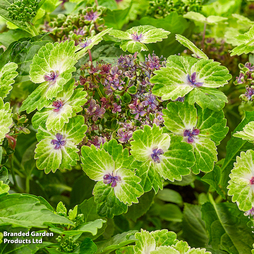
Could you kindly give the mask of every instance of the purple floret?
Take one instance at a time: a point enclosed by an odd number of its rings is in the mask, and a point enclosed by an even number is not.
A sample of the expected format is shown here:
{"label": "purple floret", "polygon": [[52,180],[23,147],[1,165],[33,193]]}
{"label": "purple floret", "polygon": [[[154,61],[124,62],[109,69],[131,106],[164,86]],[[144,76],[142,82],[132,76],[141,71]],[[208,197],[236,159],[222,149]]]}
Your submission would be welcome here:
{"label": "purple floret", "polygon": [[59,133],[56,134],[56,139],[52,140],[51,143],[51,144],[55,145],[54,149],[58,150],[59,149],[66,144],[66,140],[63,139],[63,135]]}
{"label": "purple floret", "polygon": [[190,85],[195,87],[199,87],[203,85],[203,82],[197,82],[196,77],[197,79],[196,75],[197,76],[196,72],[195,72],[191,74],[191,77],[188,73],[187,78]]}
{"label": "purple floret", "polygon": [[195,136],[199,135],[200,134],[200,130],[198,129],[193,129],[192,131],[187,129],[188,130],[184,130],[184,134],[183,132],[184,137],[188,137],[187,142],[189,143],[193,143],[195,138]]}
{"label": "purple floret", "polygon": [[103,180],[104,184],[110,184],[111,182],[111,187],[115,187],[117,186],[117,182],[121,181],[121,177],[116,175],[117,176],[113,176],[113,172],[112,174],[107,174],[103,176]]}
{"label": "purple floret", "polygon": [[154,149],[153,150],[151,155],[151,159],[152,158],[154,162],[160,163],[160,158],[161,160],[160,155],[164,154],[163,150],[161,149],[156,148]]}

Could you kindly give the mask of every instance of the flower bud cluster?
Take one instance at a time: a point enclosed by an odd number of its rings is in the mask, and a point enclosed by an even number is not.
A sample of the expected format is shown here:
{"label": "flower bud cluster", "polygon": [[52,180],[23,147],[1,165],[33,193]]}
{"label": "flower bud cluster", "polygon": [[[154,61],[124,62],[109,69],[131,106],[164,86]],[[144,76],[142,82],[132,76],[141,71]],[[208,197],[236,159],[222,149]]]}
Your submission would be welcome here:
{"label": "flower bud cluster", "polygon": [[31,21],[35,16],[37,11],[38,3],[36,0],[20,0],[16,1],[16,0],[8,7],[7,12],[8,10],[8,16],[13,20],[15,20],[20,21],[24,23],[27,22],[31,22]]}
{"label": "flower bud cluster", "polygon": [[71,40],[75,41],[76,46],[77,45],[86,38],[97,34],[105,29],[104,20],[102,17],[106,9],[105,7],[99,6],[94,5],[93,7],[87,7],[79,10],[79,14],[71,14],[67,16],[63,14],[59,14],[55,19],[48,23],[45,23],[43,29],[44,32],[50,32],[56,41],[62,41]]}
{"label": "flower bud cluster", "polygon": [[239,76],[235,78],[237,79],[234,81],[235,85],[243,85],[246,87],[246,91],[245,93],[240,95],[240,98],[244,101],[253,101],[254,97],[254,64],[253,66],[250,62],[246,62],[244,65],[240,63],[239,65],[240,71]]}
{"label": "flower bud cluster", "polygon": [[172,12],[176,12],[180,15],[182,15],[190,11],[199,12],[201,11],[202,7],[202,0],[192,0],[186,1],[180,0],[176,1],[172,0],[151,0],[149,8],[147,14],[156,18],[164,18]]}
{"label": "flower bud cluster", "polygon": [[86,133],[87,139],[84,144],[89,145],[93,144],[98,147],[110,139],[115,138],[124,144],[128,143],[137,127],[141,128],[146,124],[152,126],[154,123],[161,127],[163,123],[162,109],[165,103],[157,97],[152,94],[153,84],[150,83],[150,78],[154,75],[154,71],[165,65],[166,63],[165,59],[159,57],[154,54],[147,56],[143,62],[138,59],[137,54],[131,55],[120,56],[116,64],[114,65],[102,62],[97,62],[95,67],[90,64],[84,64],[81,68],[80,84],[84,86],[90,97],[85,106],[84,110],[85,119],[88,129]]}

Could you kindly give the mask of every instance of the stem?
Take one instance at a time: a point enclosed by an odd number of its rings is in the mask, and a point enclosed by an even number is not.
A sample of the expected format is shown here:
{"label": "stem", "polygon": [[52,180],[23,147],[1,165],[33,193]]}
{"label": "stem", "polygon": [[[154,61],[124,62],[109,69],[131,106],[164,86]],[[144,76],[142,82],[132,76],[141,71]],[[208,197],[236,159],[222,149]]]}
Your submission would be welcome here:
{"label": "stem", "polygon": [[203,36],[201,46],[204,51],[204,46],[205,36],[207,23],[205,21],[204,25]]}
{"label": "stem", "polygon": [[6,134],[5,137],[7,138],[12,149],[14,150],[16,146],[16,142],[15,138]]}
{"label": "stem", "polygon": [[18,185],[16,180],[14,171],[13,166],[13,164],[12,155],[9,156],[10,168],[13,180],[14,186],[19,192],[23,192]]}
{"label": "stem", "polygon": [[30,176],[26,176],[26,193],[28,193],[29,195],[30,189]]}
{"label": "stem", "polygon": [[96,6],[98,6],[98,0],[95,0]]}
{"label": "stem", "polygon": [[93,66],[92,63],[92,56],[91,51],[92,50],[88,49],[89,57],[90,63],[91,61],[91,66]]}

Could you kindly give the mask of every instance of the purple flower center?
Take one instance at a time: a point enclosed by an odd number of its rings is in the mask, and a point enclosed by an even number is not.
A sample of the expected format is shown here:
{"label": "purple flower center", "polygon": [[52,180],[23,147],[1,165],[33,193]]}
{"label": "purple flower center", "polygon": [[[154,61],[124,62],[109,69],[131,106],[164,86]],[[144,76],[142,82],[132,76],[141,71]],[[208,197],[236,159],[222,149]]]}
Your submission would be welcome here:
{"label": "purple flower center", "polygon": [[196,77],[197,75],[195,71],[194,73],[192,73],[190,77],[189,73],[187,76],[188,82],[190,85],[195,87],[199,87],[203,85],[203,82],[197,82],[196,78],[198,77]]}
{"label": "purple flower center", "polygon": [[107,174],[103,176],[103,180],[104,184],[111,184],[111,187],[115,187],[117,186],[117,182],[120,182],[121,181],[121,177],[116,175],[116,176],[113,175],[113,171],[112,174]]}
{"label": "purple flower center", "polygon": [[141,32],[139,35],[135,32],[132,34],[131,33],[132,40],[137,41],[135,42],[140,42],[143,36]]}
{"label": "purple flower center", "polygon": [[63,139],[63,135],[62,135],[58,133],[56,135],[56,139],[52,140],[51,143],[51,144],[55,145],[54,149],[58,150],[59,149],[66,144],[66,140]]}
{"label": "purple flower center", "polygon": [[50,82],[52,84],[54,84],[55,83],[57,78],[59,75],[58,71],[54,72],[56,71],[50,71],[50,73],[49,74],[44,76],[44,80]]}
{"label": "purple flower center", "polygon": [[80,43],[80,45],[82,48],[86,48],[88,46],[92,43],[92,40],[90,39],[86,40],[84,43]]}
{"label": "purple flower center", "polygon": [[55,112],[59,112],[63,105],[63,102],[60,100],[56,101],[54,101],[52,105],[54,107],[56,108],[52,110]]}
{"label": "purple flower center", "polygon": [[252,208],[244,213],[245,216],[253,216],[254,219],[254,207],[252,207]]}
{"label": "purple flower center", "polygon": [[160,155],[162,155],[164,153],[162,149],[155,148],[155,150],[154,148],[151,155],[151,159],[152,158],[154,162],[160,163]]}
{"label": "purple flower center", "polygon": [[200,130],[198,129],[193,129],[192,131],[190,130],[184,130],[184,134],[183,132],[184,137],[188,137],[187,142],[189,143],[193,143],[194,141],[195,136],[197,136],[200,132]]}
{"label": "purple flower center", "polygon": [[89,21],[93,21],[97,19],[99,15],[98,14],[95,10],[95,12],[92,10],[85,15],[85,19]]}
{"label": "purple flower center", "polygon": [[253,176],[250,180],[250,184],[253,185],[254,185],[254,178]]}
{"label": "purple flower center", "polygon": [[246,91],[245,96],[249,99],[247,100],[252,100],[252,96],[254,95],[254,89],[250,87],[246,87]]}

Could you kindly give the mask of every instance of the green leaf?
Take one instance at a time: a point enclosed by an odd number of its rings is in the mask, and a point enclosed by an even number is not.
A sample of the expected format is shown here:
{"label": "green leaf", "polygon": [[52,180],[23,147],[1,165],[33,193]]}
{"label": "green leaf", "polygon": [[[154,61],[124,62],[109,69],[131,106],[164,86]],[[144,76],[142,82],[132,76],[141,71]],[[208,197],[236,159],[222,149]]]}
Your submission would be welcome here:
{"label": "green leaf", "polygon": [[10,104],[8,102],[4,104],[3,100],[0,96],[0,144],[2,144],[3,139],[4,141],[5,135],[9,132],[12,122],[13,122],[12,118],[12,114],[10,108]]}
{"label": "green leaf", "polygon": [[196,58],[208,59],[208,56],[202,51],[193,43],[185,37],[179,34],[176,35],[176,40],[184,46],[186,47],[194,53],[193,56],[198,57]]}
{"label": "green leaf", "polygon": [[192,248],[189,247],[187,242],[183,241],[179,241],[172,247],[175,249],[179,251],[179,252],[176,253],[183,254],[211,254],[211,252],[206,252],[206,249],[204,249],[196,248],[198,249]]}
{"label": "green leaf", "polygon": [[94,197],[94,199],[97,204],[97,213],[102,217],[112,218],[116,215],[119,215],[127,212],[128,206],[122,202],[115,196],[114,189],[108,185],[107,185],[100,181],[95,186],[93,191]]}
{"label": "green leaf", "polygon": [[73,225],[73,223],[64,217],[55,214],[44,205],[39,199],[32,195],[26,194],[10,194],[6,195],[0,196],[0,225],[12,225],[12,227],[20,227],[29,228],[33,227],[42,228],[47,228],[46,223]]}
{"label": "green leaf", "polygon": [[16,71],[17,67],[18,67],[16,63],[8,63],[2,67],[0,71],[0,94],[2,98],[5,98],[8,94],[11,91],[12,87],[11,85],[15,82],[14,79],[18,74]]}
{"label": "green leaf", "polygon": [[231,51],[231,56],[237,55],[246,54],[254,52],[253,40],[254,32],[254,26],[252,26],[249,30],[248,32],[239,35],[234,38],[234,44],[238,46]]}
{"label": "green leaf", "polygon": [[184,239],[188,241],[189,244],[193,247],[204,247],[207,245],[208,241],[208,236],[206,230],[205,224],[201,217],[201,207],[196,205],[193,205],[185,203],[183,214],[183,235]]}
{"label": "green leaf", "polygon": [[123,25],[128,22],[127,18],[128,18],[131,8],[131,6],[129,6],[129,7],[123,10],[109,10],[108,8],[106,15],[104,19],[105,20],[105,24],[107,27],[111,27],[115,29],[122,29]]}
{"label": "green leaf", "polygon": [[74,89],[74,79],[72,79],[64,85],[63,89],[52,102],[51,101],[49,106],[45,105],[45,107],[42,111],[38,112],[33,116],[32,120],[33,128],[37,129],[46,122],[46,129],[56,131],[63,128],[64,124],[68,123],[70,118],[75,116],[79,112],[83,109],[81,106],[85,104],[87,100],[86,97],[87,93],[81,89]]}
{"label": "green leaf", "polygon": [[175,203],[181,205],[183,204],[182,196],[176,191],[169,189],[165,188],[165,189],[159,191],[157,195],[156,194],[156,198],[157,198],[163,201]]}
{"label": "green leaf", "polygon": [[183,216],[181,211],[179,207],[179,206],[172,204],[166,204],[162,206],[160,210],[160,217],[165,220],[169,221],[178,222],[182,222],[182,218]]}
{"label": "green leaf", "polygon": [[[114,139],[104,144],[102,149],[96,150],[95,146],[87,147],[89,146],[83,146],[81,150],[82,158],[81,156],[82,165],[83,169],[88,176],[92,179],[96,181],[103,181],[106,187],[108,183],[109,188],[112,188],[114,194],[119,200],[125,204],[131,205],[132,203],[136,203],[138,202],[137,198],[143,194],[143,189],[139,184],[140,180],[131,169],[134,158],[128,155],[128,150],[126,149],[123,150],[122,145],[117,143]],[[112,177],[116,180],[107,182],[106,177]],[[98,183],[95,187],[95,189],[97,185],[101,187]]]}
{"label": "green leaf", "polygon": [[97,220],[85,223],[82,224],[75,228],[75,230],[67,230],[62,232],[62,234],[66,235],[73,236],[81,234],[85,232],[90,233],[94,236],[97,234],[98,229],[102,228],[104,223],[106,223],[106,221],[101,219],[97,219]]}
{"label": "green leaf", "polygon": [[239,138],[243,138],[241,139],[246,140],[250,142],[254,142],[254,130],[253,132],[254,125],[254,121],[252,121],[248,123],[243,129],[243,131],[239,131],[237,132],[232,136]]}
{"label": "green leaf", "polygon": [[206,227],[209,233],[209,244],[215,249],[225,250],[229,253],[234,254],[241,254],[250,253],[254,239],[252,229],[246,226],[248,222],[248,218],[240,211],[235,204],[229,203],[222,203],[218,204],[206,202],[202,207],[202,217],[206,224]]}
{"label": "green leaf", "polygon": [[0,195],[5,193],[9,193],[7,192],[11,189],[10,188],[6,183],[5,185],[3,181],[0,181]]}
{"label": "green leaf", "polygon": [[221,179],[220,183],[225,193],[227,192],[227,188],[229,179],[229,175],[233,167],[233,164],[236,160],[236,156],[239,156],[241,151],[245,151],[253,148],[253,144],[251,144],[244,140],[234,137],[234,134],[238,131],[242,131],[243,129],[249,122],[254,121],[254,112],[245,112],[245,116],[243,120],[236,128],[231,134],[231,138],[228,142],[226,148],[226,157],[224,161],[224,163],[221,169],[222,174],[221,175]]}
{"label": "green leaf", "polygon": [[71,166],[75,166],[79,158],[77,146],[82,140],[84,138],[87,127],[84,123],[84,118],[81,116],[76,116],[75,118],[71,118],[68,123],[64,125],[64,128],[60,131],[49,131],[40,126],[40,127],[36,136],[39,142],[36,147],[35,152],[35,159],[37,159],[36,164],[39,169],[44,169],[46,174],[52,170],[54,172],[58,169],[71,169]]}
{"label": "green leaf", "polygon": [[89,198],[91,199],[84,200],[79,206],[79,210],[80,208],[81,212],[84,216],[84,221],[86,222],[93,221],[100,218],[100,217],[96,212],[97,205],[96,204],[94,200],[94,197]]}
{"label": "green leaf", "polygon": [[111,30],[110,33],[113,37],[123,40],[121,44],[121,48],[125,51],[129,51],[131,53],[139,52],[144,50],[148,50],[148,49],[144,44],[154,43],[160,41],[163,39],[167,38],[167,35],[171,33],[170,32],[160,28],[156,28],[152,26],[146,25],[145,26],[141,26],[133,27],[125,32],[118,30]]}
{"label": "green leaf", "polygon": [[221,168],[217,165],[215,165],[213,171],[210,172],[205,175],[201,178],[201,180],[207,183],[213,188],[214,188],[219,195],[223,198],[225,199],[225,195],[218,183],[220,183],[221,177]]}
{"label": "green leaf", "polygon": [[118,249],[124,246],[132,243],[136,241],[134,235],[136,232],[136,230],[131,230],[133,231],[128,231],[121,234],[118,234],[107,240],[100,243],[99,242],[97,246],[98,248],[97,253],[109,253]]}
{"label": "green leaf", "polygon": [[78,45],[77,47],[76,45],[76,59],[77,61],[83,57],[87,54],[88,50],[92,49],[92,48],[103,40],[103,36],[109,33],[112,29],[113,28],[109,28],[99,33],[92,37],[86,38],[86,40]]}
{"label": "green leaf", "polygon": [[214,16],[212,15],[206,18],[205,16],[200,13],[195,12],[191,11],[182,16],[188,19],[190,19],[198,22],[205,23],[206,23],[210,25],[218,23],[222,21],[223,21],[227,20],[227,18],[218,16]]}
{"label": "green leaf", "polygon": [[[183,97],[189,93],[192,98],[189,103],[193,104],[196,102],[202,107],[211,107],[211,103],[208,101],[212,99],[219,102],[222,98],[220,105],[224,105],[226,98],[218,94],[212,94],[202,100],[201,96],[193,95],[191,94],[206,88],[205,94],[206,93],[214,88],[224,86],[231,77],[226,67],[219,65],[221,64],[212,60],[201,59],[199,60],[191,57],[181,56],[170,56],[167,61],[167,65],[159,70],[155,71],[155,75],[151,79],[150,81],[155,84],[153,90],[152,89],[154,95],[161,96],[163,100],[169,100],[167,99],[175,100],[179,97]],[[217,110],[222,109],[217,106]],[[195,101],[197,96],[199,100]],[[193,97],[195,98],[193,101]]]}
{"label": "green leaf", "polygon": [[232,196],[232,201],[237,203],[240,210],[247,211],[253,208],[254,206],[254,170],[253,166],[254,156],[254,151],[249,149],[246,153],[242,152],[241,151],[240,157],[236,157],[236,163],[235,163],[230,175],[229,176],[231,180],[229,181],[228,190],[229,188],[228,194]]}
{"label": "green leaf", "polygon": [[146,213],[152,204],[155,192],[152,190],[151,191],[146,193],[139,198],[139,203],[137,204],[133,204],[133,205],[129,207],[128,211],[125,215],[126,218],[135,221],[139,218]]}
{"label": "green leaf", "polygon": [[[147,183],[144,179],[142,183],[146,183],[145,191],[149,191],[152,187],[156,192],[162,185],[158,185],[157,181],[153,181],[152,178],[156,179],[158,174],[165,179],[168,179],[172,181],[175,179],[180,180],[182,179],[182,175],[187,175],[191,172],[189,168],[194,164],[194,159],[192,151],[192,147],[188,144],[184,143],[178,138],[172,138],[172,140],[168,134],[162,134],[163,130],[154,124],[152,128],[149,126],[145,125],[143,130],[138,130],[133,133],[133,137],[134,141],[131,142],[131,153],[137,161],[141,161],[144,165],[136,170],[139,172],[137,174],[143,179],[149,175],[150,183]],[[182,154],[186,154],[183,159]]]}

